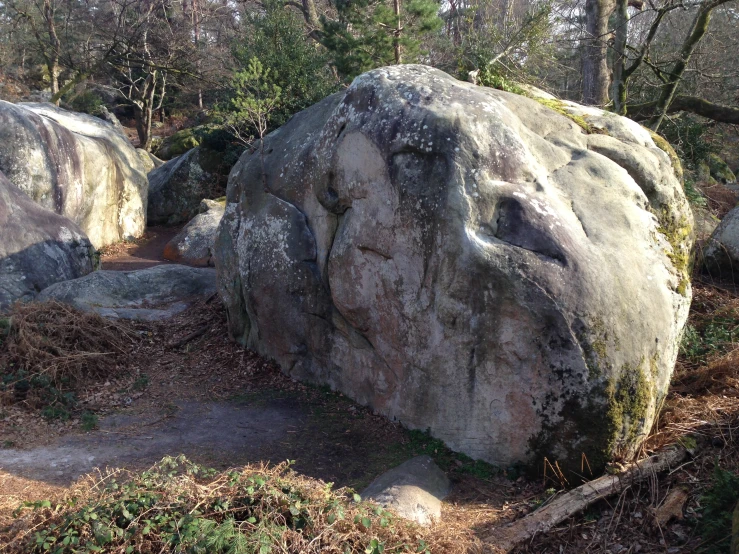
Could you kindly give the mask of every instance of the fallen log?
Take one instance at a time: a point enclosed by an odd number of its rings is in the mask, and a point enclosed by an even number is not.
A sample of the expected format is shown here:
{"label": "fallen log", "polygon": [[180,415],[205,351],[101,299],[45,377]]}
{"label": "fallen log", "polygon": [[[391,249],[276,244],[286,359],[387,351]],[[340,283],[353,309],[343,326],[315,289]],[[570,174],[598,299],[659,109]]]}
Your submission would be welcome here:
{"label": "fallen log", "polygon": [[679,463],[687,456],[687,450],[681,445],[675,445],[665,449],[650,457],[634,464],[618,474],[608,474],[580,486],[558,497],[536,511],[507,525],[495,528],[482,539],[488,553],[502,554],[510,552],[518,545],[532,538],[536,535],[545,532],[599,500],[619,493],[633,484],[643,480],[654,474],[667,470]]}

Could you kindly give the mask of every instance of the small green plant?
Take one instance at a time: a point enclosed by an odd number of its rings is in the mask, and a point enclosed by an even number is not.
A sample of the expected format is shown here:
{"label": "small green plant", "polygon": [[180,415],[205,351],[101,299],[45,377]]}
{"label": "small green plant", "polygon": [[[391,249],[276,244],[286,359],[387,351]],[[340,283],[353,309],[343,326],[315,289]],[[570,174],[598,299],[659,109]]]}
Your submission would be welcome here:
{"label": "small green plant", "polygon": [[281,101],[282,88],[276,84],[276,74],[271,68],[263,66],[259,58],[253,57],[249,61],[247,68],[235,74],[233,79],[234,95],[231,101],[231,110],[224,114],[225,125],[227,129],[234,137],[245,145],[250,146],[257,138],[262,139],[267,132],[270,116],[279,106]]}
{"label": "small green plant", "polygon": [[686,176],[684,180],[684,189],[686,197],[691,205],[701,207],[707,207],[708,204],[706,199],[700,191],[696,188],[692,179]]}
{"label": "small green plant", "polygon": [[733,317],[715,317],[701,328],[691,325],[686,326],[680,347],[682,355],[689,360],[696,363],[701,362],[710,357],[724,353],[730,349],[735,341],[739,339],[739,320]]}
{"label": "small green plant", "polygon": [[337,552],[365,552],[371,554],[430,551],[420,528],[395,519],[393,515],[376,505],[350,502],[345,489],[334,491],[331,485],[298,476],[291,471],[289,462],[273,468],[253,467],[219,472],[196,465],[181,457],[165,458],[149,470],[139,474],[107,475],[104,486],[96,485],[80,495],[55,506],[49,500],[25,503],[14,512],[16,517],[27,511],[36,521],[36,533],[10,551],[65,554],[76,552],[168,552],[258,554],[288,551],[316,553],[328,548]]}
{"label": "small green plant", "polygon": [[103,104],[101,97],[93,91],[85,91],[76,95],[68,102],[71,109],[75,111],[93,115],[98,115]]}
{"label": "small green plant", "polygon": [[81,424],[83,430],[88,432],[94,430],[98,425],[98,419],[97,415],[91,412],[84,412],[81,416],[80,420]]}
{"label": "small green plant", "polygon": [[712,485],[701,498],[702,516],[698,523],[697,531],[703,540],[703,545],[699,552],[706,554],[722,554],[728,552],[731,541],[733,511],[739,500],[739,475],[722,469],[716,464],[714,472]]}
{"label": "small green plant", "polygon": [[661,131],[667,141],[674,147],[682,161],[691,169],[696,169],[701,162],[707,161],[711,153],[716,153],[716,147],[705,139],[704,135],[708,128],[703,122],[690,115],[685,115],[666,121]]}
{"label": "small green plant", "polygon": [[150,380],[147,374],[143,373],[132,383],[130,389],[136,391],[140,391],[145,389],[150,384]]}

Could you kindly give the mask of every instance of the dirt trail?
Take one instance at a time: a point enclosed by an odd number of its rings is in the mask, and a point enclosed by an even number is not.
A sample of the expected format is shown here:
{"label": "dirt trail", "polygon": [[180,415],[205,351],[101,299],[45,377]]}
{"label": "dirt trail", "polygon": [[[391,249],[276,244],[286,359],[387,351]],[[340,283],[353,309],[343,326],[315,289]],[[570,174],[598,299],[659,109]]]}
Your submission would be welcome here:
{"label": "dirt trail", "polygon": [[0,467],[20,477],[43,481],[50,484],[68,485],[95,468],[116,467],[141,468],[150,466],[165,456],[183,454],[193,461],[210,466],[219,466],[227,456],[230,465],[238,465],[260,460],[263,447],[284,438],[290,426],[296,427],[300,420],[300,411],[284,406],[266,406],[256,408],[233,402],[180,401],[176,403],[177,412],[171,415],[145,414],[118,414],[102,419],[99,430],[81,435],[64,436],[54,444],[27,450],[0,450]]}
{"label": "dirt trail", "polygon": [[104,250],[101,257],[102,269],[108,270],[125,271],[144,269],[162,264],[171,263],[163,257],[163,250],[167,243],[181,230],[182,226],[167,227],[163,226],[152,226],[147,228],[145,236],[134,243],[123,243]]}

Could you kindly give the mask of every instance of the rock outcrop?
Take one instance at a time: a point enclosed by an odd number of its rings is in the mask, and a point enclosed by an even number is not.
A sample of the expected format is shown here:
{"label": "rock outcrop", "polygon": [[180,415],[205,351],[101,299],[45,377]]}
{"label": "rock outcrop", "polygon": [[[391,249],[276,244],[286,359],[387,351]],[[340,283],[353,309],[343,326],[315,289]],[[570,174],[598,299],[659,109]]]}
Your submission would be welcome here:
{"label": "rock outcrop", "polygon": [[171,261],[196,266],[214,266],[213,254],[218,228],[225,209],[225,201],[204,199],[200,204],[200,214],[196,216],[165,246],[163,254],[164,258]]}
{"label": "rock outcrop", "polygon": [[145,224],[148,181],[138,154],[128,141],[109,124],[95,117],[66,111],[49,104],[11,104],[0,100],[0,169],[13,183],[41,206],[67,217],[77,223],[96,248],[128,238],[141,236],[145,228]]}
{"label": "rock outcrop", "polygon": [[600,110],[552,100],[539,101],[462,82],[429,67],[408,65],[378,69],[358,77],[348,89],[298,114],[265,139],[263,165],[258,151],[245,153],[230,174],[225,212],[216,245],[219,291],[226,305],[232,337],[278,363],[291,377],[327,384],[411,428],[423,429],[474,458],[505,466],[518,461],[540,467],[543,457],[579,474],[584,454],[595,472],[615,455],[630,455],[649,431],[669,383],[691,297],[687,268],[692,239],[692,215],[668,156],[637,123]]}
{"label": "rock outcrop", "polygon": [[76,224],[64,217],[45,209],[34,202],[0,173],[0,310],[7,308],[13,301],[34,299],[38,292],[57,282],[80,277],[92,272],[98,266],[98,256],[88,239]]}
{"label": "rock outcrop", "polygon": [[94,311],[105,317],[145,320],[149,321],[167,319],[186,309],[193,300],[209,297],[216,293],[216,279],[215,270],[208,268],[195,268],[179,265],[171,264],[133,271],[117,271],[101,270],[81,278],[58,283],[45,289],[37,298],[40,302],[52,299],[72,305],[83,310]]}
{"label": "rock outcrop", "polygon": [[735,207],[726,215],[705,244],[701,252],[703,267],[712,277],[720,279],[735,279],[739,271],[739,207]]}
{"label": "rock outcrop", "polygon": [[211,174],[203,169],[200,160],[200,154],[201,148],[197,147],[176,158],[165,163],[149,173],[148,223],[154,225],[158,224],[173,225],[186,222],[198,213],[201,200],[212,196],[212,190],[215,179]]}

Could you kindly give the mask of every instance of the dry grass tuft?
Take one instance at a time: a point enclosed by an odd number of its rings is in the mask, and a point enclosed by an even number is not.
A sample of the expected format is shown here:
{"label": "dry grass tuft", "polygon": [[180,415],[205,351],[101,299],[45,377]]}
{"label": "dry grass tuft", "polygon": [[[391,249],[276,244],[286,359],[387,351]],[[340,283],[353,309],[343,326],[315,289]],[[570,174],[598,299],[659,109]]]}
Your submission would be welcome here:
{"label": "dry grass tuft", "polygon": [[130,347],[136,340],[136,333],[128,323],[104,318],[94,313],[84,312],[56,301],[43,302],[17,303],[12,306],[7,319],[9,323],[0,353],[0,366],[24,371],[27,376],[42,375],[58,386],[65,382],[107,377],[127,358]]}

